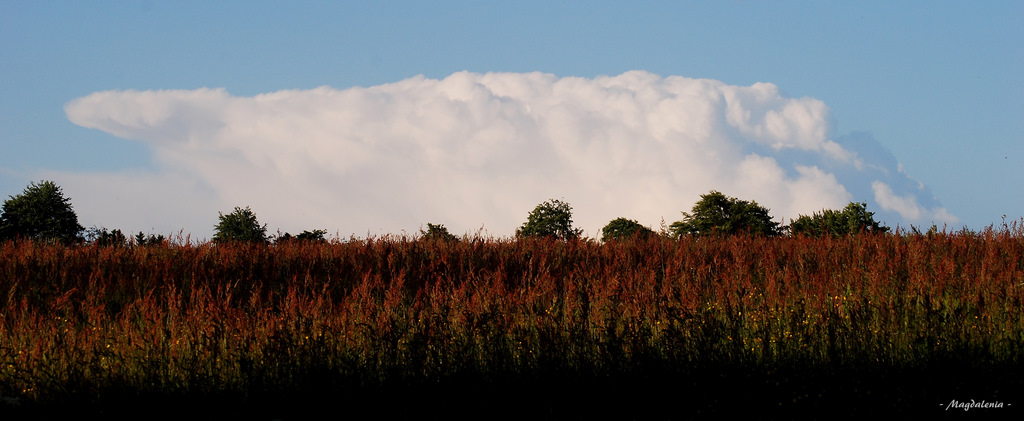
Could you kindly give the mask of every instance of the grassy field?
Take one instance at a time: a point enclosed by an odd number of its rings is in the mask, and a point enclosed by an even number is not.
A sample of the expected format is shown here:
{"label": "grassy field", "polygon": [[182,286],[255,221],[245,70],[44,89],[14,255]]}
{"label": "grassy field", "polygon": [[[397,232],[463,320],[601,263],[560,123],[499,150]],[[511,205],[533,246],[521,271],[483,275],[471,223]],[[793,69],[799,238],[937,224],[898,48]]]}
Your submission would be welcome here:
{"label": "grassy field", "polygon": [[[1015,226],[978,232],[812,238],[800,237],[653,238],[624,242],[476,239],[448,242],[392,237],[324,243],[296,242],[275,245],[171,244],[138,247],[62,246],[25,242],[0,244],[0,415],[25,416],[93,413],[110,416],[147,414],[208,419],[316,417],[323,408],[353,418],[361,408],[402,418],[435,413],[452,418],[691,418],[744,411],[766,419],[799,414],[821,419],[889,412],[934,417],[979,415],[1019,416],[1024,402],[1024,232]],[[1001,402],[1004,408],[948,409],[951,401],[968,402]]]}

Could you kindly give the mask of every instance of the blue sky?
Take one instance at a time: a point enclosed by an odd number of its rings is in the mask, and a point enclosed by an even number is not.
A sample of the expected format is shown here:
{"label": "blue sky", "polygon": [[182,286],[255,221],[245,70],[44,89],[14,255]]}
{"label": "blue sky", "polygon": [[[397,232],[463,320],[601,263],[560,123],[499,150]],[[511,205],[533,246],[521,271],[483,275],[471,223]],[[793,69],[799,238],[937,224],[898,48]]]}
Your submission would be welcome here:
{"label": "blue sky", "polygon": [[[624,215],[656,228],[660,217],[670,223],[711,188],[769,205],[780,220],[848,200],[863,201],[891,226],[946,224],[979,228],[1024,216],[1024,82],[1024,2],[747,2],[288,2],[86,2],[4,1],[0,7],[0,195],[15,195],[32,180],[53,179],[70,195],[83,225],[209,237],[218,212],[249,204],[271,231],[323,228],[339,235],[411,231],[428,222],[443,223],[459,233],[482,228],[495,235],[510,235],[534,205],[552,196],[572,202],[583,229],[595,236],[604,222]],[[623,104],[606,99],[613,90],[656,91],[659,99],[674,97],[682,85],[722,100],[695,100],[665,112],[684,121],[702,115],[710,132],[687,128],[674,137],[649,118],[655,102],[628,102],[646,122],[642,130],[608,110]],[[767,136],[771,119],[734,124],[742,113],[783,116],[791,126],[811,129],[805,142]],[[470,114],[497,103],[512,107],[464,127]],[[498,83],[521,86],[528,79],[538,91],[499,91]],[[485,97],[452,94],[468,85],[486,88]],[[333,116],[357,113],[360,119],[342,128]],[[404,107],[430,108],[440,97],[447,101],[428,116]],[[700,154],[713,158],[695,160],[686,170],[681,163]],[[157,121],[152,117],[173,108],[177,114]],[[524,117],[521,111],[542,109],[547,114]],[[370,107],[370,97],[387,99],[379,108]],[[581,133],[598,140],[565,141]],[[493,136],[496,129],[521,137]],[[123,117],[139,123],[125,129]],[[726,111],[700,114],[719,105]],[[787,114],[794,107],[812,114]]]}

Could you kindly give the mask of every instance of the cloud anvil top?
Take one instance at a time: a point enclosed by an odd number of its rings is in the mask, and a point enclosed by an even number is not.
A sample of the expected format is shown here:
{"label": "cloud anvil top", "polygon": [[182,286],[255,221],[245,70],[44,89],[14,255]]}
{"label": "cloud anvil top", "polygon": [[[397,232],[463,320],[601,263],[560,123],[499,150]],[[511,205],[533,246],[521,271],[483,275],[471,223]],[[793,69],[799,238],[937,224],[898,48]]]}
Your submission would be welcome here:
{"label": "cloud anvil top", "polygon": [[[97,92],[71,101],[64,108],[72,123],[148,144],[158,165],[154,171],[80,174],[63,180],[86,220],[99,218],[88,211],[103,212],[103,220],[198,233],[211,232],[211,215],[237,205],[249,206],[273,227],[292,231],[322,227],[347,233],[415,231],[427,222],[445,223],[454,232],[472,231],[483,226],[496,235],[510,234],[534,205],[551,197],[572,202],[577,225],[592,233],[616,217],[625,216],[649,225],[676,218],[710,189],[762,203],[780,220],[864,200],[890,225],[957,222],[923,186],[902,172],[893,156],[866,134],[837,135],[826,103],[812,98],[786,98],[770,82],[738,87],[718,81],[631,71],[613,77],[559,77],[544,73],[456,73],[442,79],[415,77],[379,86],[278,91],[249,97],[234,96],[224,89]],[[89,206],[119,196],[120,207]]]}

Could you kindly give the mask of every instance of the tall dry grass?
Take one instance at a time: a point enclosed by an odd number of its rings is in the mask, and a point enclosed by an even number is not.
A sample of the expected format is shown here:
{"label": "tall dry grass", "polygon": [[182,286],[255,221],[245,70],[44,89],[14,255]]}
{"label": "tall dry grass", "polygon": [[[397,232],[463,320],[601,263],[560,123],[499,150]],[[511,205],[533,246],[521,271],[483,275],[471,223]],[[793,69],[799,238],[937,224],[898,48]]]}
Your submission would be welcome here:
{"label": "tall dry grass", "polygon": [[0,396],[34,402],[146,394],[187,397],[217,394],[244,398],[274,391],[341,390],[463,379],[486,382],[546,376],[598,378],[642,372],[685,375],[734,367],[762,367],[769,373],[797,370],[924,369],[935,367],[1020,371],[1024,337],[1024,232],[1016,225],[1002,229],[927,235],[865,235],[836,238],[685,237],[678,241],[659,238],[622,242],[480,239],[448,242],[392,237],[333,243],[295,242],[276,246],[192,244],[137,247],[67,247],[27,242],[0,244]]}

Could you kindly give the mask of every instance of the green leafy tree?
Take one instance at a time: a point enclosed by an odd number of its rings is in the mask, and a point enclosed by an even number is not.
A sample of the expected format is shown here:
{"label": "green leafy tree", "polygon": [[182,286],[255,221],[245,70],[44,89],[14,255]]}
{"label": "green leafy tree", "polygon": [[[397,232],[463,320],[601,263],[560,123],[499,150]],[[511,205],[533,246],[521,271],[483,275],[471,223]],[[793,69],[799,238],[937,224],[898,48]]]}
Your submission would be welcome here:
{"label": "green leafy tree", "polygon": [[817,237],[824,236],[838,236],[854,234],[863,232],[870,233],[884,233],[890,230],[873,219],[874,213],[866,211],[866,203],[851,202],[842,210],[824,210],[820,212],[816,212],[811,216],[801,215],[789,225],[790,233]]}
{"label": "green leafy tree", "polygon": [[266,234],[267,229],[265,224],[261,226],[258,221],[253,211],[248,207],[243,209],[239,207],[235,207],[233,212],[226,215],[219,213],[219,222],[215,228],[215,233],[213,239],[215,243],[234,242],[267,242],[268,238]]}
{"label": "green leafy tree", "polygon": [[670,233],[677,238],[683,235],[731,235],[741,233],[747,233],[755,235],[774,236],[781,234],[781,229],[778,223],[772,220],[767,208],[762,207],[755,201],[747,201],[727,196],[715,190],[703,195],[700,200],[695,204],[690,213],[683,212],[683,220],[675,222],[670,226]]}
{"label": "green leafy tree", "polygon": [[430,241],[435,240],[448,242],[453,241],[458,241],[457,237],[449,232],[447,228],[442,224],[437,224],[427,223],[427,230],[420,229],[421,239]]}
{"label": "green leafy tree", "polygon": [[37,183],[31,182],[20,195],[12,196],[4,202],[0,216],[0,240],[19,238],[70,243],[82,241],[82,233],[85,229],[79,224],[77,216],[73,209],[69,198],[64,197],[61,188],[51,181],[44,181]]}
{"label": "green leafy tree", "polygon": [[517,237],[554,237],[564,239],[572,239],[580,237],[582,230],[572,227],[572,218],[571,214],[572,208],[569,204],[559,200],[552,199],[538,205],[528,216],[528,220],[515,232]]}
{"label": "green leafy tree", "polygon": [[645,238],[654,233],[651,229],[638,223],[637,221],[620,217],[609,222],[606,226],[602,228],[602,241],[617,240],[623,240],[637,237],[641,238]]}

